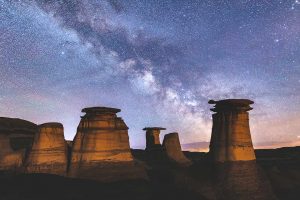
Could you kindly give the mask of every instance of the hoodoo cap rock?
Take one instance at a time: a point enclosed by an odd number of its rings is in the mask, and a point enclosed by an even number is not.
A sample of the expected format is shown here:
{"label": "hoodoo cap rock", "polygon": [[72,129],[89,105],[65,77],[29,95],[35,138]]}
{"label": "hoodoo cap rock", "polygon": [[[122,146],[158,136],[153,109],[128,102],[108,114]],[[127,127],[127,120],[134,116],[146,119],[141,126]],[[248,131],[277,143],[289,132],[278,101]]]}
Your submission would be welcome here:
{"label": "hoodoo cap rock", "polygon": [[222,111],[230,111],[228,110],[237,111],[248,111],[253,109],[253,108],[249,106],[254,103],[253,101],[246,99],[225,99],[227,100],[214,101],[216,100],[211,100],[207,103],[211,104],[215,104],[214,108],[210,109],[210,110],[215,112]]}

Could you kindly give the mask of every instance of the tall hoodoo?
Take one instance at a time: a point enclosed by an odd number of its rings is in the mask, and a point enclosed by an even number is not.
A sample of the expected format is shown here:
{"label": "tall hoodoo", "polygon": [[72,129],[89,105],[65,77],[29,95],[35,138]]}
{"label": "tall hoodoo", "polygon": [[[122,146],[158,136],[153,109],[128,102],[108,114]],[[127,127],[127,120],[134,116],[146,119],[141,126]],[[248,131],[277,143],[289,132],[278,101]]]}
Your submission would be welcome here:
{"label": "tall hoodoo", "polygon": [[188,166],[192,164],[192,163],[183,153],[181,147],[179,138],[178,133],[174,132],[175,133],[170,133],[164,136],[163,145],[163,146],[168,158],[173,161],[182,166]]}
{"label": "tall hoodoo", "polygon": [[248,111],[253,109],[249,106],[255,102],[245,99],[228,99],[219,101],[210,100],[209,103],[216,105],[211,110],[217,113],[213,113],[213,124],[211,140],[210,147],[210,153],[213,160],[217,162],[234,161],[243,161],[256,160],[255,155],[252,143],[249,125],[249,116]]}
{"label": "tall hoodoo", "polygon": [[66,175],[67,165],[67,148],[66,143],[64,137],[64,130],[62,124],[53,122],[54,123],[48,123],[42,124],[38,126],[38,130],[35,136],[33,144],[26,161],[26,173],[46,173],[62,175]]}
{"label": "tall hoodoo", "polygon": [[208,103],[216,105],[211,110],[217,113],[213,113],[213,124],[209,155],[211,157],[214,164],[214,173],[217,195],[217,199],[246,200],[256,199],[259,200],[267,200],[276,199],[273,193],[270,185],[264,173],[256,163],[256,159],[252,143],[249,125],[249,116],[248,111],[253,109],[249,106],[255,102],[245,99],[228,99],[226,100],[215,101],[211,100]]}
{"label": "tall hoodoo", "polygon": [[146,150],[160,149],[162,147],[160,141],[159,135],[161,130],[166,130],[166,128],[158,127],[144,127],[146,128],[142,129],[146,131]]}
{"label": "tall hoodoo", "polygon": [[103,107],[92,107],[90,108],[85,108],[81,111],[87,113],[82,117],[77,129],[77,133],[73,141],[70,165],[69,170],[69,174],[71,177],[86,178],[92,178],[101,181],[113,181],[123,179],[128,179],[135,178],[140,174],[133,171],[139,171],[135,168],[135,165],[129,144],[128,128],[122,119],[115,114],[121,111],[120,109]]}
{"label": "tall hoodoo", "polygon": [[24,155],[24,148],[29,148],[32,142],[34,135],[36,131],[36,124],[25,120],[14,118],[10,118],[0,117],[0,170],[15,170],[21,167],[23,163]]}

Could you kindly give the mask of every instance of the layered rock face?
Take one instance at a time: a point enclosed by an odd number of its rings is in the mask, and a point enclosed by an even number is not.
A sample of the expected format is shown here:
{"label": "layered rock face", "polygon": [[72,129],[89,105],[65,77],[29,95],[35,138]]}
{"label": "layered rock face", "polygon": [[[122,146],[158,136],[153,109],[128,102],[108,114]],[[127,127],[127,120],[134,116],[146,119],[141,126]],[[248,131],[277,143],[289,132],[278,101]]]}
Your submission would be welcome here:
{"label": "layered rock face", "polygon": [[0,170],[15,170],[21,167],[22,165],[25,153],[24,148],[29,148],[32,142],[34,135],[36,131],[36,126],[34,123],[24,120],[13,118],[8,118],[0,117]]}
{"label": "layered rock face", "polygon": [[146,128],[142,129],[146,131],[146,150],[150,150],[161,149],[162,146],[161,145],[159,135],[161,130],[166,130],[165,128],[159,127],[144,127]]}
{"label": "layered rock face", "polygon": [[66,175],[67,165],[67,146],[64,137],[64,132],[63,125],[59,123],[46,123],[38,126],[38,132],[36,133],[32,147],[27,157],[26,162],[26,173],[45,173],[62,175]]}
{"label": "layered rock face", "polygon": [[101,107],[84,108],[82,111],[86,113],[82,118],[78,127],[76,136],[75,136],[72,147],[71,158],[69,170],[69,176],[73,177],[95,179],[101,181],[110,181],[139,178],[143,170],[136,166],[132,156],[129,144],[128,128],[122,119],[115,114],[121,111],[120,109]]}
{"label": "layered rock face", "polygon": [[193,163],[183,154],[181,147],[179,138],[178,133],[174,132],[175,133],[170,133],[164,136],[163,145],[163,147],[169,159],[177,163],[182,166],[189,166]]}
{"label": "layered rock face", "polygon": [[210,104],[217,104],[210,110],[216,112],[213,116],[213,125],[212,132],[209,155],[214,163],[214,172],[217,194],[217,199],[246,200],[251,199],[263,200],[276,199],[266,178],[259,166],[256,163],[256,159],[252,143],[249,125],[249,116],[248,111],[253,109],[249,106],[255,102],[245,99],[226,99],[228,100],[214,101],[209,101]]}

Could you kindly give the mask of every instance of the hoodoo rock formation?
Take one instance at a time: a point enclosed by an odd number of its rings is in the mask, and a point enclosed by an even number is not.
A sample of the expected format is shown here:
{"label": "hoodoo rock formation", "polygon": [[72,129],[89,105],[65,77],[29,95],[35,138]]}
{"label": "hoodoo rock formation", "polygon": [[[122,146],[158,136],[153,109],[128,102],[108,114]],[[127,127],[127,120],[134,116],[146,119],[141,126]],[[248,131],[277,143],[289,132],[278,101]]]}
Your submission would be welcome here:
{"label": "hoodoo rock formation", "polygon": [[210,109],[215,112],[216,112],[213,116],[213,124],[211,140],[210,147],[210,153],[214,161],[220,162],[231,161],[241,161],[256,160],[255,156],[251,138],[250,130],[249,125],[249,116],[248,111],[253,109],[248,105],[255,103],[249,100],[243,99],[227,99],[229,100],[214,101],[212,100],[208,102],[211,104],[216,104],[214,108]]}
{"label": "hoodoo rock formation", "polygon": [[61,175],[66,175],[67,165],[67,145],[64,138],[64,132],[63,125],[59,123],[46,123],[38,126],[38,130],[35,136],[33,144],[26,161],[26,173],[45,173]]}
{"label": "hoodoo rock formation", "polygon": [[128,179],[143,178],[145,174],[144,170],[135,164],[130,148],[129,143],[128,128],[122,119],[115,114],[121,111],[120,109],[103,107],[92,107],[83,109],[82,112],[86,113],[82,118],[77,129],[77,133],[73,141],[69,171],[69,176],[73,177],[94,179],[105,182]]}
{"label": "hoodoo rock formation", "polygon": [[179,138],[178,133],[174,132],[175,133],[170,133],[164,136],[163,145],[163,147],[166,153],[168,158],[173,161],[177,163],[182,166],[189,166],[193,163],[183,154],[181,147],[180,141]]}
{"label": "hoodoo rock formation", "polygon": [[0,170],[15,170],[21,167],[24,157],[25,153],[24,148],[28,148],[31,144],[36,130],[36,125],[33,123],[28,121],[15,118],[10,118],[0,117]]}
{"label": "hoodoo rock formation", "polygon": [[217,199],[245,200],[252,199],[263,200],[276,199],[274,196],[268,181],[260,168],[256,163],[256,159],[252,143],[249,125],[249,116],[248,111],[253,109],[249,106],[255,102],[245,99],[228,99],[226,100],[216,101],[210,100],[209,103],[216,105],[211,110],[217,113],[213,113],[213,124],[209,155],[213,162],[214,163],[215,171],[214,171],[217,194]]}
{"label": "hoodoo rock formation", "polygon": [[146,128],[142,129],[146,131],[146,150],[150,150],[161,149],[162,146],[161,145],[159,135],[161,130],[166,130],[166,128],[158,127],[144,127]]}

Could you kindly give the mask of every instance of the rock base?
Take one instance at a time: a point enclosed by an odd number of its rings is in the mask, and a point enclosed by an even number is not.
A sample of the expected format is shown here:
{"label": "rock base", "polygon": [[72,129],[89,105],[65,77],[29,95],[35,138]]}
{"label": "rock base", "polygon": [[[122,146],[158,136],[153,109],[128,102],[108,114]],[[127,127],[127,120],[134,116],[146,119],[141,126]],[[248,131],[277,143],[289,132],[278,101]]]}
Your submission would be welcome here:
{"label": "rock base", "polygon": [[215,165],[215,175],[214,179],[217,197],[217,199],[224,200],[275,200],[277,199],[273,193],[269,182],[259,166],[257,166],[256,161],[239,161],[235,162],[231,162],[219,163]]}
{"label": "rock base", "polygon": [[86,164],[80,163],[74,163],[72,164],[73,166],[68,175],[69,177],[76,178],[84,179],[95,180],[99,182],[111,182],[129,180],[143,179],[147,179],[147,175],[145,169],[143,168],[145,167],[140,164],[133,162],[96,162],[92,163],[84,163]]}

